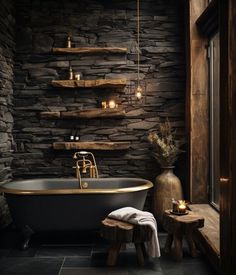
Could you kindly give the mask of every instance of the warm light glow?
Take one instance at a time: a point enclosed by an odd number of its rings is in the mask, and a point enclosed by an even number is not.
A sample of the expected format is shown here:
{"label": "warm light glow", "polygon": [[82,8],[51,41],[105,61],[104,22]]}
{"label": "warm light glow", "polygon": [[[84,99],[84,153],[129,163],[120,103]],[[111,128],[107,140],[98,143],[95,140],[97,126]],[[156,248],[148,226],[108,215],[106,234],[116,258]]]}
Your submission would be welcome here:
{"label": "warm light glow", "polygon": [[180,213],[185,213],[186,211],[186,204],[184,200],[179,200],[179,203],[178,208]]}
{"label": "warm light glow", "polygon": [[103,101],[101,104],[101,105],[103,109],[107,108],[107,104],[106,101]]}
{"label": "warm light glow", "polygon": [[80,80],[80,74],[78,72],[76,75],[75,73],[75,78],[76,80]]}
{"label": "warm light glow", "polygon": [[110,100],[108,104],[109,106],[109,108],[116,108],[116,102],[114,100]]}
{"label": "warm light glow", "polygon": [[141,87],[139,85],[136,90],[135,96],[136,94],[137,99],[141,99],[142,97],[142,92],[143,92]]}

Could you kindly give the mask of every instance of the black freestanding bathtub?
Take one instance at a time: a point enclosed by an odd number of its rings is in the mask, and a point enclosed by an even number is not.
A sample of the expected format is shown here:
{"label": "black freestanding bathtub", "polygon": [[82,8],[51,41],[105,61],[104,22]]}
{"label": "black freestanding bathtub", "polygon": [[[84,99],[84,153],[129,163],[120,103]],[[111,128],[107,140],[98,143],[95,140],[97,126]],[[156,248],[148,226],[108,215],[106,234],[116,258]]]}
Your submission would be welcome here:
{"label": "black freestanding bathtub", "polygon": [[82,182],[87,184],[86,189],[80,189],[78,180],[74,178],[47,178],[43,179],[34,179],[17,181],[13,181],[2,185],[0,191],[4,193],[13,219],[18,229],[21,230],[25,238],[23,248],[27,247],[31,235],[35,232],[57,230],[87,230],[98,229],[102,220],[112,211],[126,206],[130,206],[139,209],[143,209],[148,189],[154,185],[149,181],[136,178],[99,178],[95,179],[89,178],[83,178]]}

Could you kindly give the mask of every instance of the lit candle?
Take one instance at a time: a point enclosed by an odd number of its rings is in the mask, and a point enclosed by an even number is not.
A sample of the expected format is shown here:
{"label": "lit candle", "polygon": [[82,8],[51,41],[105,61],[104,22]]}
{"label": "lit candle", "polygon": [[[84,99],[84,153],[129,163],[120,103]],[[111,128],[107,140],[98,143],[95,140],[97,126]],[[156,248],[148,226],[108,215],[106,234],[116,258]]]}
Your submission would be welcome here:
{"label": "lit candle", "polygon": [[115,108],[116,106],[116,104],[114,100],[110,100],[108,104],[109,106],[109,108]]}
{"label": "lit candle", "polygon": [[80,74],[78,73],[75,74],[75,79],[78,80],[80,80]]}
{"label": "lit candle", "polygon": [[107,108],[107,105],[106,101],[102,101],[101,105],[103,109]]}
{"label": "lit candle", "polygon": [[179,213],[185,213],[186,211],[186,206],[185,201],[180,200],[179,202],[179,206],[178,207]]}
{"label": "lit candle", "polygon": [[142,89],[139,85],[136,90],[136,96],[138,100],[139,98],[139,101],[142,97]]}

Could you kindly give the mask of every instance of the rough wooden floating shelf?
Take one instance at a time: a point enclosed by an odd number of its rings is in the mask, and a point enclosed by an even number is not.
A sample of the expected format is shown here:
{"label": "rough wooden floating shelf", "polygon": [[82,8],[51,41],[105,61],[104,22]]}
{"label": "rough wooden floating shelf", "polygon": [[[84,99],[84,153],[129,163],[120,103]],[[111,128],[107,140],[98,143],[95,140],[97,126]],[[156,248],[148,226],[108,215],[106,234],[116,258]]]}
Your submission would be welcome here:
{"label": "rough wooden floating shelf", "polygon": [[54,48],[52,49],[53,53],[63,54],[64,53],[71,54],[88,53],[125,53],[127,52],[127,48],[111,47],[81,47],[77,48]]}
{"label": "rough wooden floating shelf", "polygon": [[119,108],[113,108],[115,109],[109,108],[104,109],[98,108],[97,109],[79,110],[75,111],[57,112],[40,112],[41,118],[88,118],[121,118],[125,116],[125,112],[123,109]]}
{"label": "rough wooden floating shelf", "polygon": [[71,150],[75,149],[86,150],[126,150],[130,148],[130,142],[115,142],[95,141],[91,141],[89,142],[54,142],[53,144],[53,148],[56,150]]}
{"label": "rough wooden floating shelf", "polygon": [[52,80],[52,84],[54,87],[69,88],[113,88],[111,87],[119,88],[124,87],[126,84],[126,79],[97,79],[95,80]]}

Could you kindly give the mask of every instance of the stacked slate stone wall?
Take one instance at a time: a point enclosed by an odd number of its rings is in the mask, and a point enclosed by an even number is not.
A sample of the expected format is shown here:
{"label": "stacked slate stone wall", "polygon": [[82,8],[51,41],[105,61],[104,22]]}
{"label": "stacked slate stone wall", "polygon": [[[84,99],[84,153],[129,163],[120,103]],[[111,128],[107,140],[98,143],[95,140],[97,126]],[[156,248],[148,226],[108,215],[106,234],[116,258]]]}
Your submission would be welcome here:
{"label": "stacked slate stone wall", "polygon": [[[185,60],[184,37],[184,12],[177,0],[149,0],[141,1],[140,36],[140,49],[141,53],[140,70],[140,78],[146,82],[146,96],[144,102],[135,101],[129,84],[123,91],[115,89],[66,89],[51,87],[50,82],[55,79],[68,79],[70,65],[75,72],[81,72],[83,79],[112,78],[126,77],[132,83],[137,77],[137,42],[136,1],[110,0],[92,0],[68,1],[18,0],[17,5],[17,40],[15,74],[14,101],[15,118],[14,133],[18,151],[14,154],[14,177],[23,177],[70,176],[74,175],[73,167],[72,151],[55,151],[52,147],[53,142],[67,140],[71,134],[77,130],[81,141],[131,141],[131,148],[125,151],[96,151],[95,155],[101,176],[128,177],[141,177],[153,180],[159,172],[158,165],[151,155],[151,149],[147,139],[148,131],[158,129],[158,124],[168,117],[178,136],[185,136],[185,127],[184,114],[185,106]],[[127,117],[122,119],[52,119],[48,120],[40,118],[40,111],[62,111],[94,108],[98,107],[103,99],[116,97],[118,103],[127,111]],[[52,54],[52,47],[65,47],[68,33],[72,35],[72,47],[128,47],[128,54],[79,54],[75,55],[57,54]],[[183,154],[177,164],[177,173],[183,180],[185,167],[185,155]]]}
{"label": "stacked slate stone wall", "polygon": [[[14,29],[15,21],[13,11],[13,4],[11,0],[7,1],[0,1],[0,184],[10,180],[12,175],[11,170],[12,155],[11,151],[12,147],[12,134],[13,122],[12,109],[13,87],[13,60],[15,47],[14,34]],[[4,198],[0,195],[0,227],[4,226],[8,221],[7,209],[6,204]]]}

